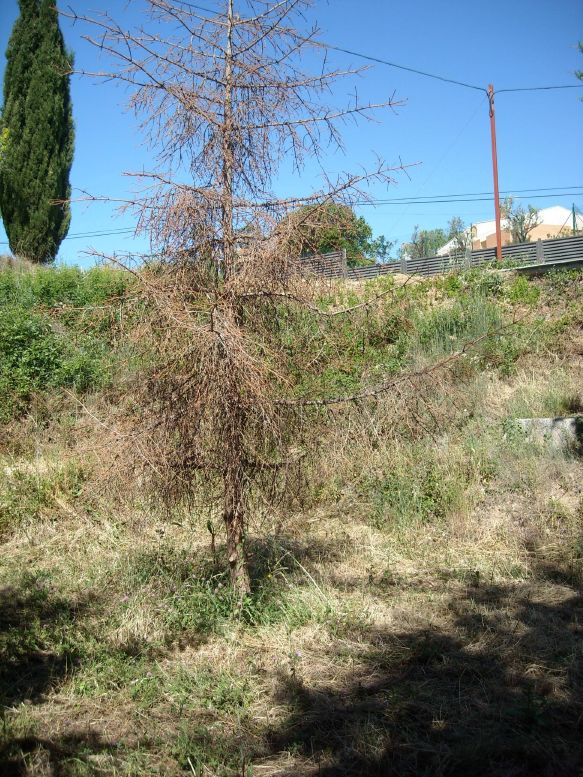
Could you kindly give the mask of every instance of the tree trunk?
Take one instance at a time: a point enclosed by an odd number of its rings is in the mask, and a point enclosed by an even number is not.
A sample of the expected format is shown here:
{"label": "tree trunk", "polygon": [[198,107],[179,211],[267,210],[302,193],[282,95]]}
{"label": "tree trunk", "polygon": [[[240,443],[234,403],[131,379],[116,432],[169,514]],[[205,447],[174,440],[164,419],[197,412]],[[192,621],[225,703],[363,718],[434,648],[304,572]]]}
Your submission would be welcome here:
{"label": "tree trunk", "polygon": [[224,82],[225,82],[224,93],[222,133],[222,181],[223,185],[222,200],[222,213],[223,269],[225,280],[229,280],[234,273],[235,259],[235,240],[233,218],[233,183],[234,161],[233,122],[233,65],[232,48],[234,19],[233,18],[233,0],[228,1],[226,29],[227,37],[225,55]]}
{"label": "tree trunk", "polygon": [[224,505],[223,516],[225,523],[227,539],[227,553],[230,571],[231,585],[241,598],[251,592],[251,586],[247,559],[244,544],[244,515],[243,492],[243,472],[241,466],[234,466],[227,469],[224,478]]}

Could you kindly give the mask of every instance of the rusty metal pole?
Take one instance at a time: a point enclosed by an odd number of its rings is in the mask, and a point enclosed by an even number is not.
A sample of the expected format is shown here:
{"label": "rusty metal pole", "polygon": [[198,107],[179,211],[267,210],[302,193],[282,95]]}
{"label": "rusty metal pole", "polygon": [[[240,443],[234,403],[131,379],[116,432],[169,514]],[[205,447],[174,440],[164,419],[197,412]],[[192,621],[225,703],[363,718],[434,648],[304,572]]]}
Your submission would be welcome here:
{"label": "rusty metal pole", "polygon": [[498,175],[495,113],[494,104],[494,88],[491,83],[488,87],[489,108],[491,135],[491,143],[493,170],[496,232],[496,256],[498,261],[502,260],[501,222]]}

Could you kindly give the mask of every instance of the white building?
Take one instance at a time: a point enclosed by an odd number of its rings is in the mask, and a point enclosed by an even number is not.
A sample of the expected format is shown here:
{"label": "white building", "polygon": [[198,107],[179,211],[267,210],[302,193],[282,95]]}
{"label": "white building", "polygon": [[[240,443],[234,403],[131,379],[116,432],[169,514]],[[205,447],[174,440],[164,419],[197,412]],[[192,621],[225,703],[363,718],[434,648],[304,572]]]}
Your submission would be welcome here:
{"label": "white building", "polygon": [[[549,238],[571,234],[572,226],[572,209],[559,205],[538,210],[539,224],[529,234],[530,241]],[[496,246],[496,220],[475,223],[465,231],[469,235],[472,231],[472,250],[478,250],[484,248],[492,248]],[[452,239],[437,251],[437,255],[441,256],[446,255],[455,250],[456,242]],[[511,235],[503,218],[501,223],[502,231],[502,244],[506,245],[512,242]],[[583,215],[576,212],[576,230],[583,230]]]}

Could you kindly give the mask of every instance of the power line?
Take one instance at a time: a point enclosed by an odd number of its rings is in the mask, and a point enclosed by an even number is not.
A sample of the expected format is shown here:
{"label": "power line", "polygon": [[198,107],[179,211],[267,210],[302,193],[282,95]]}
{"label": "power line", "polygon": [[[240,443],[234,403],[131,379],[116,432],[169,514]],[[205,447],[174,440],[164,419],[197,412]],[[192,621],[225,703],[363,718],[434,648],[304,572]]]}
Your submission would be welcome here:
{"label": "power line", "polygon": [[[476,106],[473,112],[459,130],[453,141],[451,141],[436,163],[431,168],[418,190],[420,192],[426,189],[427,185],[441,166],[452,150],[457,144],[468,128],[481,110],[483,104],[488,97],[486,93]],[[391,232],[403,218],[410,208],[410,203],[403,207],[402,211],[395,216],[391,229]]]}
{"label": "power line", "polygon": [[[486,88],[478,85],[447,77],[419,69],[397,63],[384,59],[341,47],[324,41],[313,41],[317,46],[336,51],[390,67],[443,82],[482,92],[488,93]],[[556,85],[497,89],[495,94],[528,91],[543,91],[576,88],[583,88],[582,84],[572,84],[568,85]],[[180,5],[197,10],[216,15],[218,11],[183,0],[177,0]]]}
{"label": "power line", "polygon": [[[493,193],[488,196],[483,197],[453,198],[427,199],[421,200],[417,198],[405,199],[387,199],[365,200],[356,202],[357,205],[391,205],[420,204],[424,205],[431,204],[444,204],[482,202],[492,202]],[[581,191],[576,192],[572,191],[570,192],[556,193],[552,195],[545,194],[523,195],[517,195],[515,199],[533,199],[553,197],[562,197],[566,196],[571,197],[581,196]]]}
{"label": "power line", "polygon": [[[468,193],[433,195],[414,197],[392,198],[381,198],[358,201],[353,204],[361,206],[392,205],[400,206],[405,205],[424,205],[490,202],[493,195],[493,192],[479,192],[475,193]],[[583,190],[583,186],[574,186],[572,187],[553,187],[500,191],[501,194],[513,195],[517,199],[525,199],[546,198],[550,196],[559,197],[575,197],[583,195],[583,191],[571,191],[576,189]],[[112,230],[97,230],[69,234],[63,240],[87,239],[97,237],[118,236],[135,233],[134,228],[121,228]],[[8,245],[8,241],[0,241],[0,245]],[[544,194],[532,194],[532,192],[548,192]],[[571,190],[565,192],[567,188]]]}
{"label": "power line", "polygon": [[[470,202],[490,201],[494,192],[488,191],[481,192],[471,192],[440,194],[391,198],[381,198],[359,201],[355,204],[415,204],[419,205],[441,203]],[[581,196],[583,192],[583,186],[546,187],[501,190],[500,194],[512,195],[517,199],[525,199],[544,198],[552,196]],[[64,240],[128,234],[135,232],[134,228],[121,228],[109,230],[97,228],[95,230],[73,233],[67,235]],[[0,241],[0,244],[7,244],[7,241]]]}
{"label": "power line", "polygon": [[426,77],[478,91],[487,93],[487,90],[483,87],[461,81],[403,65],[379,58],[361,53],[323,42],[317,42],[320,46],[343,53],[380,64],[409,72]]}
{"label": "power line", "polygon": [[[461,81],[396,63],[376,57],[347,49],[322,41],[312,41],[316,46],[336,51],[387,66],[399,69],[419,75],[444,82],[487,93],[487,90],[483,87]],[[191,3],[182,0],[178,0],[180,5],[207,13],[216,14],[216,11]]]}
{"label": "power line", "polygon": [[[499,194],[504,194],[511,195],[521,193],[526,194],[528,199],[528,194],[534,192],[561,192],[565,190],[583,189],[583,186],[575,186],[549,187],[501,190]],[[392,201],[411,200],[418,200],[433,199],[439,197],[470,197],[488,195],[493,196],[493,192],[488,191],[482,192],[471,192],[447,194],[443,194],[405,197],[401,198],[391,198]]]}
{"label": "power line", "polygon": [[115,230],[105,230],[82,233],[71,234],[64,238],[65,240],[70,239],[80,239],[105,236],[120,235],[134,233],[135,230],[132,228],[131,229]]}
{"label": "power line", "polygon": [[133,228],[122,228],[110,230],[100,229],[98,229],[91,231],[75,233],[72,233],[67,236],[68,239],[80,237],[84,237],[99,236],[102,234],[121,234],[135,231]]}
{"label": "power line", "polygon": [[[344,53],[391,67],[410,72],[444,82],[483,92],[488,93],[486,88],[476,85],[438,75],[399,64],[380,58],[347,49],[323,42],[319,42],[320,45],[326,48]],[[527,87],[509,88],[496,89],[494,93],[529,91],[541,91],[574,88],[583,88],[583,85],[577,84],[571,85],[558,85]]]}
{"label": "power line", "polygon": [[[79,233],[74,233],[66,236],[64,240],[86,239],[88,238],[108,236],[120,236],[124,234],[132,234],[136,231],[132,228],[130,229],[107,230]],[[8,245],[8,241],[0,241],[0,245]]]}
{"label": "power line", "polygon": [[572,85],[560,85],[550,86],[530,87],[508,88],[499,89],[495,90],[495,94],[499,94],[503,92],[513,92],[536,91],[557,90],[562,89],[579,88],[583,88],[583,85],[577,84]]}

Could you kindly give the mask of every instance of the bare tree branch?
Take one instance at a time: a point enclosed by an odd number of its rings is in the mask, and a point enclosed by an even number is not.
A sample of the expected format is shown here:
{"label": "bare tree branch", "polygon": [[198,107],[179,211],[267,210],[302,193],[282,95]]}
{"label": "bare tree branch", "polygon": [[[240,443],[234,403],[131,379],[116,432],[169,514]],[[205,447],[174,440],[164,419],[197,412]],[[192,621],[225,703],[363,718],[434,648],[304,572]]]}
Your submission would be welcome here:
{"label": "bare tree branch", "polygon": [[[141,192],[117,203],[137,216],[136,232],[148,234],[152,248],[139,267],[131,255],[108,258],[137,275],[147,317],[137,337],[148,365],[132,393],[131,413],[140,445],[135,447],[139,463],[156,462],[149,475],[168,502],[191,497],[200,478],[206,478],[219,499],[226,531],[228,563],[233,584],[243,596],[250,586],[243,539],[251,494],[271,477],[281,478],[298,457],[290,453],[295,434],[300,430],[306,404],[332,404],[348,398],[294,401],[295,380],[281,332],[286,316],[304,310],[324,320],[366,309],[394,292],[390,290],[355,305],[337,310],[321,310],[316,301],[317,284],[293,253],[289,239],[290,213],[307,204],[313,212],[338,202],[348,206],[368,198],[371,184],[390,185],[404,168],[379,161],[371,171],[331,175],[323,162],[331,151],[343,149],[341,128],[348,120],[372,120],[378,111],[393,110],[402,103],[393,95],[385,100],[360,102],[356,89],[348,105],[340,106],[332,88],[340,80],[360,75],[361,69],[329,68],[314,25],[308,25],[303,13],[311,4],[304,0],[225,0],[222,11],[207,17],[180,0],[145,0],[150,16],[141,29],[126,29],[108,14],[95,19],[68,11],[63,15],[93,31],[84,37],[114,65],[91,75],[105,80],[115,79],[131,87],[130,108],[140,118],[142,131],[157,152],[152,171],[127,173],[144,184]],[[324,182],[319,190],[282,198],[274,189],[274,181],[282,161],[290,159],[298,172],[309,162],[319,166]],[[304,63],[322,55],[315,72],[304,71]],[[104,199],[81,193],[84,201]]]}

